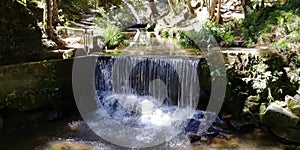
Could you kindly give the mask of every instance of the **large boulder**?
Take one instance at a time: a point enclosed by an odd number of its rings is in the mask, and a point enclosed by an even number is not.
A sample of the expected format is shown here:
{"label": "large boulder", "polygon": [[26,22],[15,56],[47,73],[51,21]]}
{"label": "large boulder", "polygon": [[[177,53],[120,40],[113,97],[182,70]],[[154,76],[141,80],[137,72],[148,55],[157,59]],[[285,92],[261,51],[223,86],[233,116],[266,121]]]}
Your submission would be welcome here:
{"label": "large boulder", "polygon": [[285,96],[285,101],[277,101],[270,104],[267,108],[265,112],[262,117],[262,122],[269,127],[274,134],[288,141],[293,142],[300,143],[300,130],[299,126],[300,120],[299,110],[300,106],[299,96],[297,95],[293,97],[289,96]]}
{"label": "large boulder", "polygon": [[277,135],[277,136],[282,138],[286,140],[291,142],[300,143],[300,129],[288,128],[271,128],[272,132]]}
{"label": "large boulder", "polygon": [[280,128],[285,127],[296,127],[300,120],[300,118],[296,115],[291,112],[291,110],[285,107],[282,107],[279,102],[272,102],[267,108],[263,116],[262,117],[262,122],[266,125],[272,127],[276,127]]}

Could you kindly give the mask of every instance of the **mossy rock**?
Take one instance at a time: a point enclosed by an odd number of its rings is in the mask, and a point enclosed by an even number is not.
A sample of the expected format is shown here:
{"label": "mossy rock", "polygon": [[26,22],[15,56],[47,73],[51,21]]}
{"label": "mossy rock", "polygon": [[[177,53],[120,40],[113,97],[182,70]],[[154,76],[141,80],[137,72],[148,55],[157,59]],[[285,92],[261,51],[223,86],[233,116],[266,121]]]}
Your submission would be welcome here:
{"label": "mossy rock", "polygon": [[9,108],[16,109],[22,111],[26,111],[34,109],[43,107],[48,105],[54,106],[58,106],[66,101],[73,98],[72,87],[72,60],[53,60],[51,61],[35,62],[12,65],[2,66],[0,68],[0,109]]}
{"label": "mossy rock", "polygon": [[300,118],[294,114],[287,108],[285,108],[274,102],[269,105],[266,110],[262,117],[262,122],[266,125],[273,128],[279,128],[292,127],[296,127],[298,124],[300,120]]}

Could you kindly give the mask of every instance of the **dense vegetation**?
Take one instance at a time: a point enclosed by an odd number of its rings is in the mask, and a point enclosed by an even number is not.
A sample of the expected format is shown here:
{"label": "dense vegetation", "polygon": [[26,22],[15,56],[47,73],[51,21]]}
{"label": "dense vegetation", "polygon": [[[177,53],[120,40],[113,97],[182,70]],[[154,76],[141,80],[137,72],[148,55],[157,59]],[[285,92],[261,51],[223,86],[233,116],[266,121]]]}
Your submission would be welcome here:
{"label": "dense vegetation", "polygon": [[18,55],[26,55],[26,53],[30,53],[34,50],[41,49],[42,44],[41,41],[42,34],[37,24],[38,20],[38,16],[35,16],[35,11],[39,11],[35,9],[30,10],[35,6],[29,5],[26,7],[22,4],[17,2],[7,1],[1,1],[0,3],[1,7],[0,12],[1,16],[0,23],[1,24],[0,29],[0,56],[4,57],[9,56],[12,58]]}

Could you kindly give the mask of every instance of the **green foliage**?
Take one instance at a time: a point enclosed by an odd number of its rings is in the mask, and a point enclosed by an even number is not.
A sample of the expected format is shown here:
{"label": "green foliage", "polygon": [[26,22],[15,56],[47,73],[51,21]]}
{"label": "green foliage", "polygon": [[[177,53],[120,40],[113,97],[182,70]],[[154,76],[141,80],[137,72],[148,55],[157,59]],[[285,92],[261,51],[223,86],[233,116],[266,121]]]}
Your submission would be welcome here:
{"label": "green foliage", "polygon": [[169,36],[169,30],[167,29],[163,29],[161,32],[161,37],[166,38],[170,37]]}
{"label": "green foliage", "polygon": [[125,41],[127,38],[128,37],[124,34],[123,34],[121,29],[116,26],[112,25],[107,25],[103,30],[102,38],[101,39],[107,47],[109,49],[113,49],[120,46],[126,46],[127,43]]}
{"label": "green foliage", "polygon": [[179,31],[174,31],[177,37],[181,38],[180,39],[179,45],[183,48],[198,48],[198,45],[192,40],[196,40],[195,39],[193,35],[193,32],[181,30],[177,30]]}
{"label": "green foliage", "polygon": [[[269,65],[267,65],[264,61],[260,61],[251,65],[250,70],[245,71],[244,73],[248,74],[248,76],[241,79],[246,82],[246,83],[251,85],[252,89],[256,91],[254,93],[260,97],[260,102],[267,102],[269,103],[274,101],[274,99],[281,99],[281,98],[286,95],[281,95],[283,90],[282,88],[283,72],[279,70],[269,70]],[[281,79],[281,81],[278,80]]]}
{"label": "green foliage", "polygon": [[58,94],[59,88],[57,86],[57,79],[58,77],[56,75],[56,70],[53,64],[50,62],[46,60],[42,62],[44,63],[42,64],[44,68],[45,68],[48,73],[46,77],[44,79],[44,88],[40,90],[42,91],[40,92],[47,94],[47,96],[49,99],[55,97],[56,97],[60,94]]}
{"label": "green foliage", "polygon": [[15,90],[13,91],[9,94],[8,94],[5,99],[5,103],[6,107],[8,105],[10,105],[11,101],[12,100],[16,98],[17,94],[16,95],[17,91],[18,90]]}
{"label": "green foliage", "polygon": [[[119,27],[123,29],[130,26],[134,25],[138,22],[132,13],[132,10],[122,2],[120,0],[120,3],[117,3],[113,5],[110,5],[110,3],[107,3],[108,6],[98,8],[98,12],[100,13],[100,17],[96,19],[95,23],[102,27],[104,23],[105,24],[111,24]],[[144,1],[136,0],[132,0],[134,1],[129,1],[128,4],[130,4],[137,13],[141,22],[149,22],[149,15],[147,10],[148,8]],[[109,7],[109,8],[106,7],[110,6]]]}
{"label": "green foliage", "polygon": [[223,43],[220,45],[225,46],[232,46],[236,45],[235,40],[235,36],[234,38],[232,27],[230,27],[234,25],[234,22],[230,22],[222,26],[219,24],[214,23],[216,22],[211,22],[209,21],[205,23],[205,25],[210,31],[216,39],[218,43]]}
{"label": "green foliage", "polygon": [[90,7],[93,7],[94,6],[94,2],[96,1],[93,0],[65,0],[68,2],[72,4],[74,6],[72,7],[77,7],[78,10],[82,10],[82,12],[85,8],[86,9]]}
{"label": "green foliage", "polygon": [[122,0],[103,0],[105,1],[101,1],[99,5],[99,6],[103,8],[107,11],[111,10],[113,6],[114,7],[119,6],[123,4]]}
{"label": "green foliage", "polygon": [[300,1],[294,0],[296,1],[291,1],[284,4],[276,4],[271,7],[266,7],[259,9],[254,9],[249,12],[246,16],[243,23],[243,35],[245,39],[250,39],[256,43],[269,43],[276,42],[280,39],[284,37],[292,31],[298,30],[299,24],[299,16],[300,8],[299,10]]}
{"label": "green foliage", "polygon": [[[261,112],[272,102],[276,100],[282,101],[286,95],[296,95],[297,89],[299,90],[298,80],[300,69],[298,73],[292,75],[288,70],[285,62],[285,58],[279,54],[275,52],[268,52],[258,55],[244,55],[238,56],[241,62],[237,62],[226,65],[227,71],[228,82],[225,100],[224,106],[225,105],[231,106],[229,105],[239,104],[235,111],[239,112],[238,109],[245,105],[244,111],[252,114],[258,117]],[[292,76],[297,80],[292,81]]]}

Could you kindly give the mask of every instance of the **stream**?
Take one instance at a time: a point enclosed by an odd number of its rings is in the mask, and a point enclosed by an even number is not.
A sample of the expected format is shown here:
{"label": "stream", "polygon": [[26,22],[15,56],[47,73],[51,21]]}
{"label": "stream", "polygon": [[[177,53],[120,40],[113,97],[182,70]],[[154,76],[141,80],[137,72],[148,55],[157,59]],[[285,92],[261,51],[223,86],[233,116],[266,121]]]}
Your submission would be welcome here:
{"label": "stream", "polygon": [[[53,121],[32,126],[24,126],[12,131],[5,132],[1,131],[0,144],[1,149],[10,150],[15,150],[19,149],[26,150],[67,150],[105,150],[126,149],[112,144],[100,138],[92,132],[84,122],[77,116],[69,119]],[[209,144],[200,142],[192,144],[185,138],[177,137],[165,143],[155,147],[147,148],[150,149],[161,149],[184,150],[184,149],[191,150],[217,150],[221,149],[236,150],[280,150],[286,148],[293,148],[293,145],[285,145],[280,143],[270,132],[258,128],[249,133],[240,135],[238,134],[231,134],[234,138],[226,142],[220,140],[216,140]]]}

